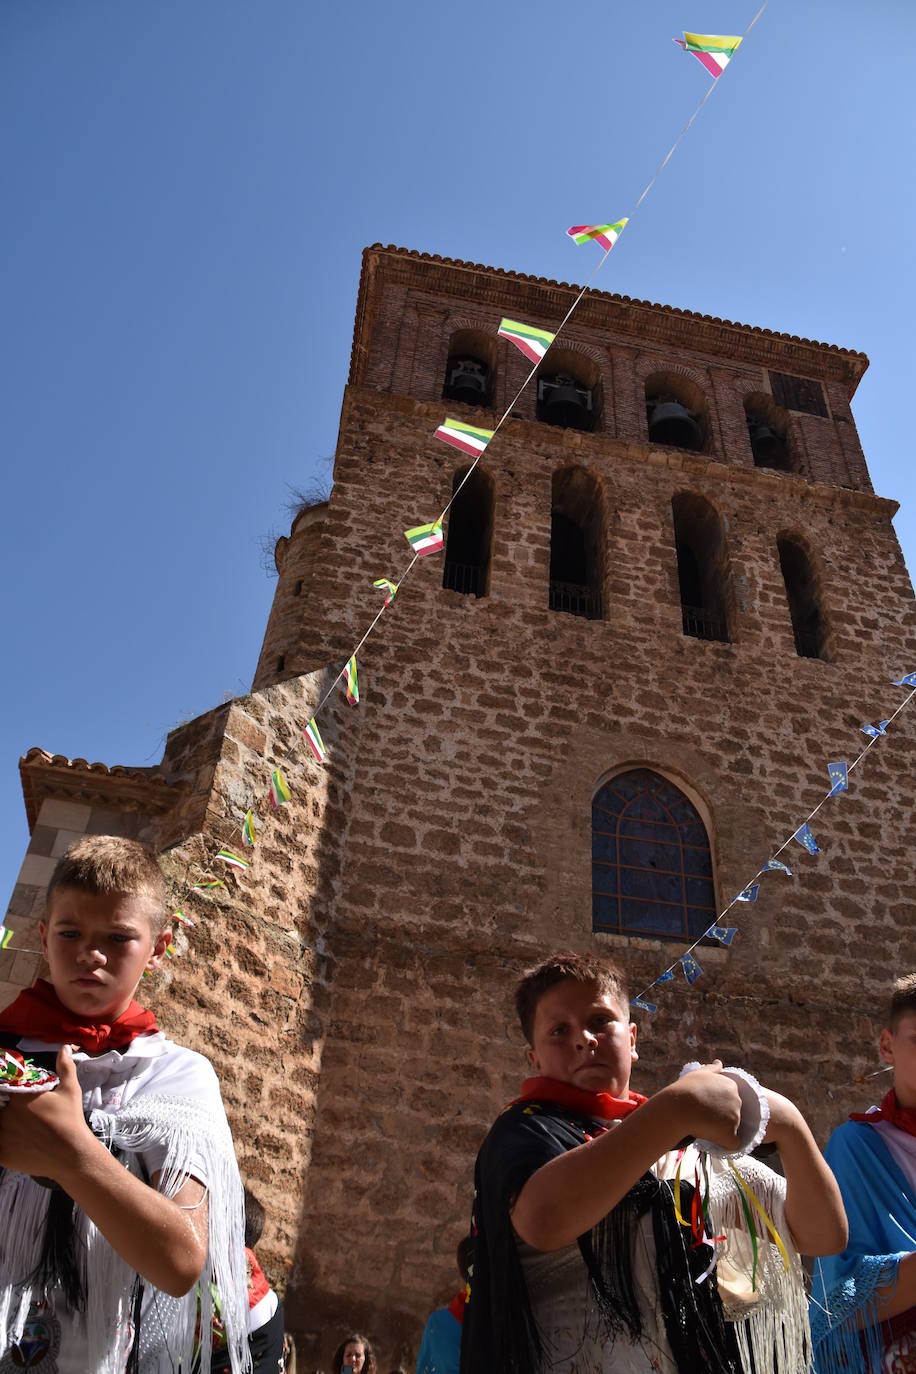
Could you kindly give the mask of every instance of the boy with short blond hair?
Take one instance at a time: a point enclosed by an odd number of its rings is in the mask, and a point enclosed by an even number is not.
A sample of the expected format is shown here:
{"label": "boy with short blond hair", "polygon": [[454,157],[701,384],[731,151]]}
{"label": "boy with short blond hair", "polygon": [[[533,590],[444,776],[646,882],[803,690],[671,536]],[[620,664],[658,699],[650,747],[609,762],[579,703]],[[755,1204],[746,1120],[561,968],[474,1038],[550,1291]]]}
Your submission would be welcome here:
{"label": "boy with short blond hair", "polygon": [[892,1070],[892,1085],[880,1104],[863,1113],[855,1113],[830,1136],[825,1155],[839,1183],[849,1221],[849,1242],[843,1253],[823,1261],[821,1270],[815,1272],[811,1318],[817,1374],[871,1374],[886,1370],[901,1374],[916,1370],[916,972],[897,979],[887,1006],[878,1046],[881,1058]]}
{"label": "boy with short blond hair", "polygon": [[[777,1093],[761,1090],[756,1100],[761,1120],[770,1112],[765,1140],[780,1145],[785,1181],[752,1158],[741,1159],[742,1193],[726,1161],[704,1163],[684,1138],[700,1137],[723,1150],[738,1151],[750,1111],[720,1062],[689,1072],[648,1100],[630,1090],[630,1074],[637,1052],[622,972],[595,956],[554,955],[522,978],[515,999],[535,1076],[523,1082],[521,1095],[498,1117],[479,1153],[475,1172],[474,1257],[462,1339],[461,1374],[542,1374],[694,1374],[705,1371],[799,1374],[809,1366],[804,1291],[798,1249],[818,1255],[840,1248],[847,1232],[838,1190],[797,1108]],[[752,1191],[779,1237],[779,1249],[760,1219],[755,1220],[753,1242],[746,1227]]]}
{"label": "boy with short blond hair", "polygon": [[[165,885],[155,854],[134,840],[88,835],[70,847],[51,875],[40,933],[49,973],[0,1014],[0,1047],[18,1052],[60,1075],[54,1091],[11,1098],[0,1109],[0,1367],[46,1367],[58,1374],[158,1374],[192,1367],[201,1330],[210,1331],[211,1280],[217,1286],[233,1350],[233,1372],[247,1368],[242,1190],[216,1076],[206,1058],[167,1039],[134,997],[141,975],[159,966],[172,936],[165,914]],[[209,1369],[209,1347],[203,1343],[202,1370]]]}

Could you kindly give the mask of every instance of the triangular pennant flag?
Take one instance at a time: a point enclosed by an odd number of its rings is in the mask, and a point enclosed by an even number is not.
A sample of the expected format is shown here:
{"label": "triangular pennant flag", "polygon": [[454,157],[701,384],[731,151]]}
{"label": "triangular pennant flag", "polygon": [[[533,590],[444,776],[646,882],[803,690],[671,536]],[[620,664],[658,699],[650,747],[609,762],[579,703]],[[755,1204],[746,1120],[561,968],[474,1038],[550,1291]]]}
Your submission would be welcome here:
{"label": "triangular pennant flag", "polygon": [[405,536],[417,556],[421,557],[441,551],[443,547],[443,535],[441,520],[429,524],[421,525],[405,531]]}
{"label": "triangular pennant flag", "polygon": [[738,932],[737,928],[713,925],[704,933],[708,937],[716,940],[729,947]]}
{"label": "triangular pennant flag", "polygon": [[165,952],[166,957],[170,959],[176,954],[177,948],[171,941],[167,946]]}
{"label": "triangular pennant flag", "polygon": [[373,587],[376,589],[384,590],[386,594],[384,605],[387,607],[397,594],[398,588],[398,584],[386,578],[379,578],[373,582]]}
{"label": "triangular pennant flag", "polygon": [[795,832],[794,837],[810,854],[815,854],[820,852],[812,832],[807,822]]}
{"label": "triangular pennant flag", "polygon": [[320,762],[324,762],[326,758],[326,750],[316,722],[313,716],[305,728],[304,733],[305,737],[311,748],[316,758]]}
{"label": "triangular pennant flag", "polygon": [[871,738],[876,738],[885,734],[886,728],[890,722],[889,720],[883,720],[876,726],[869,724],[862,726],[860,732]]}
{"label": "triangular pennant flag", "polygon": [[506,339],[515,344],[530,362],[537,364],[542,360],[555,337],[554,333],[503,317],[498,330],[498,336]]}
{"label": "triangular pennant flag", "polygon": [[759,890],[759,884],[752,883],[738,894],[734,900],[737,902],[748,902],[746,903],[756,902]]}
{"label": "triangular pennant flag", "polygon": [[242,834],[243,845],[246,847],[254,847],[256,840],[255,829],[251,809],[247,810],[243,825]]}
{"label": "triangular pennant flag", "polygon": [[788,876],[792,876],[792,872],[785,863],[776,858],[770,858],[763,866],[762,871],[782,871]]}
{"label": "triangular pennant flag", "polygon": [[692,954],[687,953],[679,956],[679,962],[682,968],[686,981],[691,985],[702,975],[702,969]]}
{"label": "triangular pennant flag", "polygon": [[614,246],[628,221],[627,217],[613,223],[597,225],[574,225],[565,232],[579,245],[592,241],[596,242],[608,252]]}
{"label": "triangular pennant flag", "polygon": [[14,933],[12,929],[0,924],[0,950],[6,949],[9,945]]}
{"label": "triangular pennant flag", "polygon": [[844,762],[829,762],[828,771],[832,785],[830,794],[831,796],[848,791],[848,765]]}
{"label": "triangular pennant flag", "polygon": [[195,924],[193,920],[185,915],[180,909],[176,909],[173,915],[173,920],[183,927],[191,927]]}
{"label": "triangular pennant flag", "polygon": [[741,37],[689,33],[685,31],[683,39],[672,40],[686,51],[694,55],[714,78],[718,78],[725,69],[741,42]]}
{"label": "triangular pennant flag", "polygon": [[435,431],[435,437],[472,456],[479,457],[485,450],[495,431],[469,425],[448,417]]}
{"label": "triangular pennant flag", "polygon": [[645,1011],[651,1014],[657,1012],[657,1005],[648,1001],[641,997],[634,997],[631,1002],[631,1006]]}
{"label": "triangular pennant flag", "polygon": [[354,654],[349,660],[341,675],[345,682],[347,700],[352,705],[357,705],[359,701],[359,694],[356,658]]}
{"label": "triangular pennant flag", "polygon": [[900,678],[893,681],[892,685],[907,686],[916,688],[916,672],[912,673],[906,674]]}
{"label": "triangular pennant flag", "polygon": [[218,888],[225,887],[225,883],[221,880],[216,878],[209,878],[191,886],[189,891],[204,891]]}
{"label": "triangular pennant flag", "polygon": [[280,768],[275,768],[271,774],[271,782],[269,792],[270,805],[275,808],[288,802],[291,796],[291,791]]}
{"label": "triangular pennant flag", "polygon": [[220,850],[215,857],[229,866],[243,870],[247,870],[250,862],[243,859],[232,851],[227,848]]}

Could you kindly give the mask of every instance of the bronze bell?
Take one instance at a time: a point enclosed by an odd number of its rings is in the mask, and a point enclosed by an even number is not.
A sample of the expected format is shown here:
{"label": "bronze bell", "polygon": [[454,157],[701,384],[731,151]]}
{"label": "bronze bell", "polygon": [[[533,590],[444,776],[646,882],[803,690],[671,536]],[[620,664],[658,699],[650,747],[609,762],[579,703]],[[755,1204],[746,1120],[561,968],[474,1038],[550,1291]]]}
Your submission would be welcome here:
{"label": "bronze bell", "polygon": [[788,450],[784,439],[763,420],[752,418],[748,422],[749,434],[755,465],[775,468],[788,468]]}
{"label": "bronze bell", "polygon": [[563,380],[545,392],[542,403],[543,417],[549,423],[560,426],[582,430],[589,430],[593,424],[588,402],[588,391],[571,381]]}
{"label": "bronze bell", "polygon": [[681,402],[674,401],[660,401],[655,403],[650,415],[648,428],[650,441],[655,444],[688,449],[698,451],[702,446],[702,436],[700,427],[695,419]]}
{"label": "bronze bell", "polygon": [[446,391],[449,398],[471,404],[481,405],[486,402],[488,390],[488,370],[484,364],[472,359],[450,359],[447,374],[448,379]]}

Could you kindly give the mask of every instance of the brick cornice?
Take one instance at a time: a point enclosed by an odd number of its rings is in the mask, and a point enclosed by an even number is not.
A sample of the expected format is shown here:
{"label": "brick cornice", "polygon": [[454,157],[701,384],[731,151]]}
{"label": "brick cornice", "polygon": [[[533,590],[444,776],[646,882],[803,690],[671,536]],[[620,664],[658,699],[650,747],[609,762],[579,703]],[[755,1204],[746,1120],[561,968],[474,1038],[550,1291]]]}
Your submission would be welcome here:
{"label": "brick cornice", "polygon": [[[673,307],[606,292],[591,292],[576,309],[577,326],[673,348],[686,348],[692,352],[842,384],[850,399],[869,364],[863,353]],[[563,318],[580,287],[505,270],[378,244],[364,250],[349,376],[350,383],[359,382],[364,372],[368,339],[378,309],[382,281],[444,297],[473,298],[479,306],[532,318],[547,327]]]}
{"label": "brick cornice", "polygon": [[34,828],[44,799],[58,799],[104,805],[114,809],[136,809],[152,815],[164,815],[181,801],[187,792],[183,785],[170,783],[153,769],[131,768],[53,755],[39,748],[32,748],[18,761],[30,834]]}

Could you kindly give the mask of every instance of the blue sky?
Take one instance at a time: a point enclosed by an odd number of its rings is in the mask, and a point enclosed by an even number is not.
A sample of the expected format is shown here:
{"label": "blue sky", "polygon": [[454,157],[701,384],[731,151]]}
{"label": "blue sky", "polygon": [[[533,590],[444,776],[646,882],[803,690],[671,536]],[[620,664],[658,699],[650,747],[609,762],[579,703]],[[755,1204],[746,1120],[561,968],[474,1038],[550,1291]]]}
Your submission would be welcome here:
{"label": "blue sky", "polygon": [[[295,0],[7,0],[0,7],[0,300],[0,421],[5,481],[1,534],[5,708],[0,719],[0,786],[6,817],[0,885],[9,894],[28,840],[16,760],[30,746],[113,764],[154,764],[170,727],[249,687],[274,587],[261,568],[262,537],[285,526],[288,487],[328,479],[349,355],[361,249],[376,240],[575,282],[586,279],[597,252],[564,239],[568,224],[625,215],[710,81],[670,40],[684,28],[740,34],[756,12],[754,0],[620,0],[612,6],[559,7],[544,0],[496,0],[488,9],[428,4],[322,6]],[[895,523],[911,571],[916,565],[916,504],[911,473],[913,140],[916,9],[909,1],[773,0],[599,275],[598,287],[864,350],[872,361],[853,406],[876,490],[904,503]]]}

